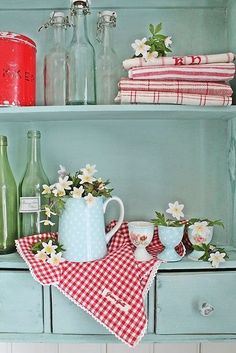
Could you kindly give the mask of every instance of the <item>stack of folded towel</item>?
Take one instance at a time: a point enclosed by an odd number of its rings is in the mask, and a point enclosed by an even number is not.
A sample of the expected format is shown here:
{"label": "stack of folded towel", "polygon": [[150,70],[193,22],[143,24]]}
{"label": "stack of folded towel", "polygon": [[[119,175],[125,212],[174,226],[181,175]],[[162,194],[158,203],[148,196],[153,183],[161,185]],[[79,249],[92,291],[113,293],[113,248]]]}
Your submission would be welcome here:
{"label": "stack of folded towel", "polygon": [[128,70],[128,78],[122,78],[119,83],[119,93],[115,100],[116,102],[125,103],[142,103],[191,105],[208,106],[226,106],[232,104],[232,90],[228,82],[234,78],[235,72],[235,66],[233,62],[235,57],[233,53],[223,53],[223,54],[176,57],[165,57],[157,58],[147,61],[141,57],[125,60],[123,63],[124,69]]}

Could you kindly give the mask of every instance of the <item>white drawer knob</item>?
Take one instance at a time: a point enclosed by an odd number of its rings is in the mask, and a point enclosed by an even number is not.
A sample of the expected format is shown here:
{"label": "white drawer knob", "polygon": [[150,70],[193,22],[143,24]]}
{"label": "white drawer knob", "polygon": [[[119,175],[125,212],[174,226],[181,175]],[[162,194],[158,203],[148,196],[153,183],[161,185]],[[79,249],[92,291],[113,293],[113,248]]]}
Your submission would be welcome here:
{"label": "white drawer knob", "polygon": [[205,302],[201,304],[200,307],[200,314],[203,316],[207,316],[211,315],[214,312],[215,308],[210,304]]}

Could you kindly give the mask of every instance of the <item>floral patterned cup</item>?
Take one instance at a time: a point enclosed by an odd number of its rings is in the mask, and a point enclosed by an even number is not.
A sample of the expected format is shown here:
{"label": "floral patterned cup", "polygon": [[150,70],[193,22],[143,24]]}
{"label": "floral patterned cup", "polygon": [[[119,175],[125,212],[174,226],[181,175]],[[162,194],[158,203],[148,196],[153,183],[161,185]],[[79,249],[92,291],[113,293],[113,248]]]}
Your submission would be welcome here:
{"label": "floral patterned cup", "polygon": [[[196,245],[209,244],[211,241],[213,234],[213,226],[202,225],[202,224],[207,222],[198,222],[196,226],[194,228],[194,225],[189,227],[188,228],[188,236],[190,241],[192,245]],[[196,261],[198,261],[200,257],[204,255],[204,251],[197,250],[193,250],[188,256],[189,259]],[[204,229],[199,229],[202,228],[204,227]],[[198,226],[199,230],[197,228]]]}
{"label": "floral patterned cup", "polygon": [[134,253],[136,260],[141,261],[147,261],[153,258],[152,257],[147,251],[146,248],[150,243],[152,241],[154,230],[154,224],[144,221],[134,221],[128,223],[129,234],[131,242],[137,247]]}

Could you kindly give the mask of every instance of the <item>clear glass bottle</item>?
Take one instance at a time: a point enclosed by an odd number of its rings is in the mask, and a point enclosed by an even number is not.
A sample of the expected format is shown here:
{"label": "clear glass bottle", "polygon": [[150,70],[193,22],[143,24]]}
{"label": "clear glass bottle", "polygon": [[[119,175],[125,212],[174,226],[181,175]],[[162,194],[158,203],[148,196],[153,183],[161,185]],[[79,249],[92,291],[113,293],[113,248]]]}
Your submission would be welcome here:
{"label": "clear glass bottle", "polygon": [[15,241],[17,238],[17,189],[15,180],[9,164],[7,152],[7,145],[8,145],[6,136],[0,136],[0,254],[4,254],[11,253],[16,251],[15,245]]}
{"label": "clear glass bottle", "polygon": [[68,76],[67,87],[67,105],[81,105],[96,104],[95,68],[95,51],[88,37],[87,24],[87,15],[89,12],[89,7],[86,0],[72,0],[72,6],[71,10],[74,28],[73,37],[68,50],[67,61]]}
{"label": "clear glass bottle", "polygon": [[67,25],[67,21],[68,21],[63,12],[56,11],[51,13],[50,18],[46,25],[43,26],[47,29],[47,42],[51,44],[49,52],[45,55],[44,60],[44,99],[45,105],[66,105],[66,77],[67,73],[66,62],[65,32]]}
{"label": "clear glass bottle", "polygon": [[41,135],[40,131],[28,131],[28,154],[26,170],[22,180],[19,186],[20,206],[20,236],[36,234],[50,231],[49,227],[43,225],[40,221],[45,218],[41,212],[42,206],[46,203],[42,194],[42,185],[45,184],[49,185],[49,181],[44,171],[41,161],[40,139]]}
{"label": "clear glass bottle", "polygon": [[114,104],[114,98],[116,97],[118,89],[117,85],[120,78],[120,65],[119,60],[113,46],[113,32],[116,25],[116,21],[117,17],[116,12],[112,11],[104,11],[99,13],[97,25],[97,38],[99,45],[97,52],[97,59],[96,57],[97,66],[96,70],[97,74],[97,100],[98,104]]}

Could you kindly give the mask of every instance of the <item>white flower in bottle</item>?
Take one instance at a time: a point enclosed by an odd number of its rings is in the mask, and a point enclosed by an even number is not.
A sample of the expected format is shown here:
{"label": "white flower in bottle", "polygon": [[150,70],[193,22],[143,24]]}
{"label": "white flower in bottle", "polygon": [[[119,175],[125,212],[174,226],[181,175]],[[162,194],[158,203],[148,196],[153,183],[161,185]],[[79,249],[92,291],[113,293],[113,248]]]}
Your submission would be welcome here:
{"label": "white flower in bottle", "polygon": [[145,44],[147,40],[148,39],[144,38],[141,40],[136,39],[134,43],[131,44],[132,47],[135,51],[135,56],[139,56],[140,54],[144,56],[145,56],[147,52],[150,48],[150,46]]}
{"label": "white flower in bottle", "polygon": [[205,237],[209,235],[210,234],[210,230],[208,226],[208,222],[204,221],[200,222],[196,222],[192,225],[188,227],[192,230],[192,235],[195,236],[201,236]]}
{"label": "white flower in bottle", "polygon": [[184,215],[182,211],[184,207],[184,204],[179,204],[179,202],[177,201],[173,202],[175,203],[170,203],[168,204],[169,208],[165,211],[168,213],[172,215],[172,217],[177,218],[175,219],[180,220],[181,217],[184,217]]}
{"label": "white flower in bottle", "polygon": [[83,186],[78,187],[80,188],[74,187],[73,186],[73,191],[71,191],[71,194],[73,198],[77,198],[78,199],[82,197],[84,190]]}
{"label": "white flower in bottle", "polygon": [[212,267],[214,267],[218,268],[220,264],[221,263],[225,262],[225,259],[224,258],[226,254],[225,253],[221,253],[218,251],[214,252],[216,253],[211,253],[209,258],[208,261],[212,263]]}

